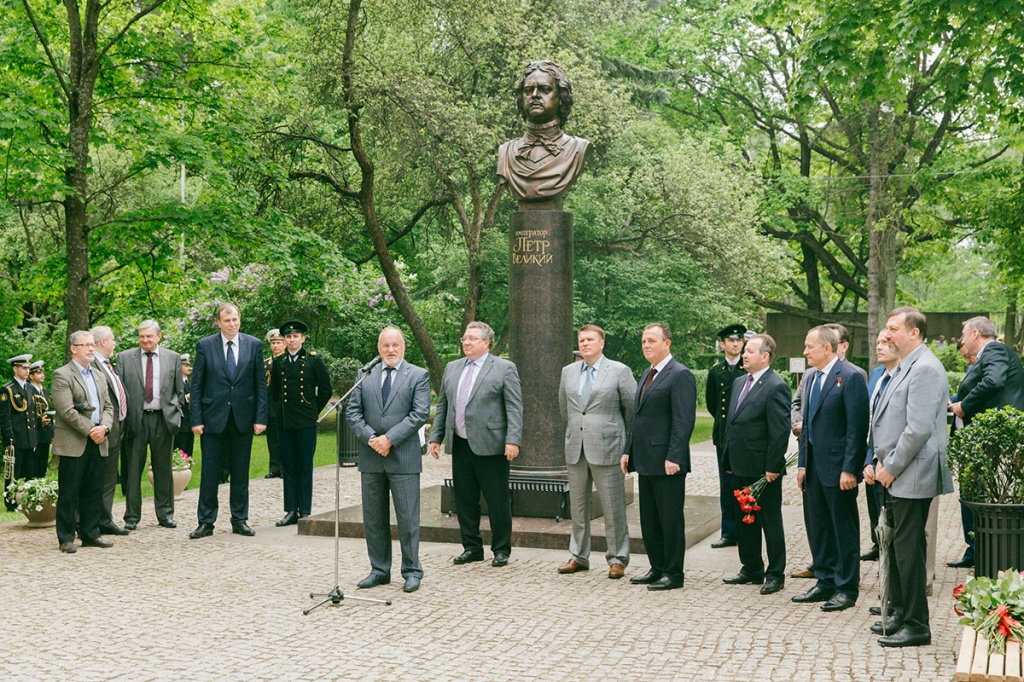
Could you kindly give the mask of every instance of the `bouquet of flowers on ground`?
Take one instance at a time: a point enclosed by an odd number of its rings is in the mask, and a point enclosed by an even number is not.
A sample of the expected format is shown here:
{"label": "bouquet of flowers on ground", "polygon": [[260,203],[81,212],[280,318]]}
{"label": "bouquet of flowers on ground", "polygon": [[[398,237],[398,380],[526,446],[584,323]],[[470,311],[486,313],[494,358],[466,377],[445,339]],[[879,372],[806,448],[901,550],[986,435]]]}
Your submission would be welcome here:
{"label": "bouquet of flowers on ground", "polygon": [[192,458],[185,452],[181,449],[176,449],[172,451],[172,469],[178,470],[179,469],[190,469],[192,466]]}
{"label": "bouquet of flowers on ground", "polygon": [[[755,520],[754,513],[761,510],[758,499],[768,484],[767,478],[763,476],[749,486],[742,489],[738,489],[734,490],[734,494],[744,515],[741,520],[747,524],[753,524]],[[791,453],[787,458],[783,467],[783,471],[797,462],[798,458],[798,453]]]}
{"label": "bouquet of flowers on ground", "polygon": [[1024,642],[1024,625],[1020,624],[1024,616],[1024,572],[1009,569],[998,573],[995,581],[985,576],[971,578],[964,584],[958,585],[953,589],[954,611],[961,616],[958,623],[971,626],[989,642],[989,651],[1001,654],[1005,653],[1006,639],[1011,636],[1019,642]]}

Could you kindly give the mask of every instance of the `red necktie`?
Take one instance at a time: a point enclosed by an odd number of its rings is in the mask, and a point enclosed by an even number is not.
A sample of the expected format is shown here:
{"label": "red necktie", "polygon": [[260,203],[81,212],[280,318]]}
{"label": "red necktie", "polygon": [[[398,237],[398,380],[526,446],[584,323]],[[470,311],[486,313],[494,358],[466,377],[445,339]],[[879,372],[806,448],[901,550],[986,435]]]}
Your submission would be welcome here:
{"label": "red necktie", "polygon": [[644,396],[648,388],[651,384],[657,373],[656,369],[652,368],[643,386],[641,393],[641,397]]}
{"label": "red necktie", "polygon": [[146,356],[145,381],[145,390],[144,399],[147,404],[153,401],[153,353],[147,351]]}

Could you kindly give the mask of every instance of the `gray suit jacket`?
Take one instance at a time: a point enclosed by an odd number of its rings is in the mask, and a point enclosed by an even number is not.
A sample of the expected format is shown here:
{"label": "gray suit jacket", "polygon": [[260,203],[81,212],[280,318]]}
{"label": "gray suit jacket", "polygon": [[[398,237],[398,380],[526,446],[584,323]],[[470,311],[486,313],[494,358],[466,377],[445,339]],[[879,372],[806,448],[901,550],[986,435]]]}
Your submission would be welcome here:
{"label": "gray suit jacket", "polygon": [[[482,456],[503,455],[505,443],[521,445],[523,413],[520,379],[515,365],[510,361],[488,354],[484,365],[480,367],[466,406],[466,427],[469,445],[474,454]],[[431,442],[448,443],[447,452],[451,452],[452,435],[455,429],[455,415],[459,379],[467,361],[463,358],[447,363],[442,381],[430,438]]]}
{"label": "gray suit jacket", "polygon": [[562,418],[566,421],[565,444],[565,456],[567,464],[576,464],[581,458],[581,449],[585,449],[587,460],[596,465],[618,465],[624,452],[626,437],[634,412],[634,399],[637,383],[630,369],[624,364],[603,357],[597,370],[587,405],[581,405],[577,390],[583,362],[575,362],[563,368],[559,389],[559,401]]}
{"label": "gray suit jacket", "polygon": [[[422,454],[418,431],[429,417],[430,397],[429,371],[403,360],[392,379],[392,387],[385,405],[382,400],[383,365],[379,364],[372,369],[366,379],[353,390],[346,409],[346,417],[351,425],[358,443],[358,467],[361,472],[376,473],[412,474],[422,472]],[[369,446],[368,441],[376,435],[386,435],[393,445],[387,456],[382,456]]]}
{"label": "gray suit jacket", "polygon": [[[77,411],[75,405],[90,405],[90,400],[85,381],[72,361],[53,372],[51,394],[56,415],[55,422],[55,432],[52,451],[56,455],[70,457],[79,457],[84,454],[88,439],[88,435],[93,426],[90,416]],[[101,411],[100,423],[110,429],[114,418],[113,407],[109,398],[106,379],[102,371],[93,370]],[[108,453],[108,439],[104,439],[98,446],[100,455],[105,457]]]}
{"label": "gray suit jacket", "polygon": [[[165,424],[172,435],[177,433],[181,423],[184,401],[184,386],[180,369],[180,355],[163,347],[158,347],[160,374],[159,387],[153,387],[159,397]],[[118,353],[117,370],[128,398],[127,430],[129,434],[139,434],[141,430],[143,407],[145,400],[145,375],[143,365],[143,353],[140,347],[136,347]]]}
{"label": "gray suit jacket", "polygon": [[946,462],[946,449],[948,438],[946,419],[949,392],[947,375],[941,363],[926,346],[922,345],[901,360],[872,416],[872,434],[875,460],[883,463],[886,470],[896,478],[889,489],[893,496],[912,499],[925,499],[954,491],[952,477]]}
{"label": "gray suit jacket", "polygon": [[111,402],[113,413],[112,427],[108,437],[108,449],[114,449],[116,452],[120,447],[122,440],[124,424],[120,421],[120,411],[117,399],[116,387],[107,375],[101,363],[101,357],[97,353],[91,366],[94,372],[102,373],[107,383],[108,393]]}

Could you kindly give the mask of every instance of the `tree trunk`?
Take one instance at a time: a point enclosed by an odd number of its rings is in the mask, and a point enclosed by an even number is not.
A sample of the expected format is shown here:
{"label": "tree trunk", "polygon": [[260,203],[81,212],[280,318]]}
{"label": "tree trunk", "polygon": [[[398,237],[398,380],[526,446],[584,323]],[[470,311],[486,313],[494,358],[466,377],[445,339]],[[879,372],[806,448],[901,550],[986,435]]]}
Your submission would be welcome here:
{"label": "tree trunk", "polygon": [[1004,342],[1012,347],[1017,348],[1017,332],[1016,328],[1017,316],[1017,307],[1016,292],[1012,289],[1008,289],[1007,294],[1008,300],[1005,319]]}
{"label": "tree trunk", "polygon": [[890,214],[891,208],[887,191],[888,170],[885,160],[884,147],[879,110],[879,106],[875,102],[868,113],[869,141],[869,199],[866,226],[869,232],[868,313],[868,331],[870,368],[878,364],[874,341],[888,318],[888,313],[895,306],[897,247],[897,228]]}

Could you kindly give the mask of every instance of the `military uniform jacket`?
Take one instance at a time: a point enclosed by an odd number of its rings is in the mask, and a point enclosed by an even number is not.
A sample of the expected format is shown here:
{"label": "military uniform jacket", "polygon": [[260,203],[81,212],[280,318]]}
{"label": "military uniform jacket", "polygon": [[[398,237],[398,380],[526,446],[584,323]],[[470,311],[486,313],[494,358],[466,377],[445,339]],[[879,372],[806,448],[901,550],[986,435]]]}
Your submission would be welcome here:
{"label": "military uniform jacket", "polygon": [[272,360],[270,389],[269,394],[271,402],[280,401],[281,428],[286,429],[314,428],[319,413],[331,398],[331,384],[325,361],[314,351],[307,351],[302,347],[293,362],[288,351]]}
{"label": "military uniform jacket", "polygon": [[[33,398],[42,412],[51,410],[50,396],[48,390],[44,387],[37,387],[33,384],[30,384],[34,394]],[[54,436],[55,427],[52,416],[49,425],[43,427],[41,416],[37,423],[39,443],[48,444],[51,442]]]}
{"label": "military uniform jacket", "polygon": [[23,389],[16,380],[12,379],[0,389],[0,432],[2,432],[3,446],[9,445],[12,441],[17,449],[33,449],[37,446],[39,437],[38,430],[39,420],[37,416],[34,397],[36,391],[28,381]]}
{"label": "military uniform jacket", "polygon": [[276,399],[270,391],[273,365],[275,358],[273,355],[264,360],[264,364],[266,379],[268,390],[268,422],[277,423],[281,421],[281,403],[279,399]]}
{"label": "military uniform jacket", "polygon": [[746,376],[741,357],[733,367],[724,358],[717,361],[708,372],[706,384],[706,408],[714,419],[713,434],[713,443],[717,446],[725,444],[725,432],[732,387],[735,379]]}

